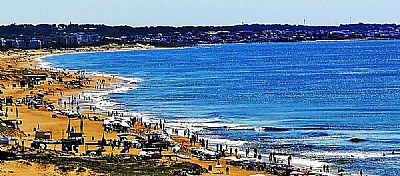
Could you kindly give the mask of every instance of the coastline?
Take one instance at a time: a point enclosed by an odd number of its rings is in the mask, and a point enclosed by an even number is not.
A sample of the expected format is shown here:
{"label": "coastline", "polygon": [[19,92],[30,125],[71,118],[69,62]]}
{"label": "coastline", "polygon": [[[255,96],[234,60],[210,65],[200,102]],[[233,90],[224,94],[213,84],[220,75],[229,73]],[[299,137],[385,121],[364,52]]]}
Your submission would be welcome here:
{"label": "coastline", "polygon": [[[84,90],[89,93],[95,91],[95,97],[98,95],[109,98],[106,95],[113,93],[122,93],[119,91],[116,92],[112,90],[115,90],[119,87],[114,87],[110,89],[109,88],[116,85],[119,86],[119,84],[113,84],[119,82],[123,82],[131,78],[123,77],[118,75],[96,72],[87,72],[97,76],[108,77],[115,76],[117,81],[111,83],[107,86],[105,90]],[[124,114],[131,115],[135,115],[139,114],[143,118],[143,122],[147,123],[155,123],[161,120],[157,117],[153,116],[149,114],[145,114],[141,112],[128,111],[125,109],[121,110],[122,106],[120,107],[116,104],[111,100],[105,100],[101,99],[103,100],[98,100],[98,102],[102,101],[106,101],[106,104],[110,104],[118,106],[118,110],[114,110],[116,111],[127,112]],[[269,175],[269,174],[262,172],[244,170],[237,167],[232,167],[230,172],[234,174],[237,173],[241,173],[247,175],[262,174]],[[185,137],[183,133],[183,130],[179,130],[178,135],[173,135],[173,138],[176,142],[181,143],[183,142],[185,145],[189,145],[189,138]],[[215,161],[209,162],[211,161],[203,161],[193,157],[188,161],[199,165],[205,168],[207,168],[210,164],[214,166],[216,163]],[[210,148],[215,149],[215,145],[218,144],[220,139],[216,139],[212,142],[213,139],[207,139],[210,140]],[[178,128],[186,128],[181,126],[180,127],[172,126],[165,125],[169,133],[172,133],[171,129]],[[231,141],[237,144],[233,146],[241,146],[246,141]],[[183,49],[187,47],[180,47],[178,48],[150,48],[153,49]],[[113,111],[113,109],[100,108],[104,114],[108,111]],[[131,51],[129,50],[115,50],[111,51],[100,51],[103,52],[110,52]],[[97,53],[95,52],[80,52],[78,53],[65,53],[68,54]],[[245,156],[245,152],[239,150],[238,154]],[[224,160],[221,160],[221,165],[222,163],[224,169],[226,165]],[[135,86],[134,88],[121,91],[123,92],[138,88]],[[133,78],[134,79],[138,79],[138,83],[142,80],[139,78]],[[208,175],[207,173],[202,175]]]}
{"label": "coastline", "polygon": [[[120,112],[125,111],[129,115],[135,116],[139,114],[144,118],[144,122],[155,122],[159,120],[157,117],[139,112],[127,112],[126,109],[117,109],[121,107],[118,103],[112,104],[113,103],[107,104],[110,99],[105,95],[112,93],[120,93],[124,91],[120,83],[123,82],[129,82],[129,78],[114,74],[109,74],[98,72],[85,72],[85,75],[96,80],[106,79],[107,83],[103,88],[97,89],[93,89],[93,84],[82,89],[76,90],[77,89],[65,90],[65,96],[63,97],[63,101],[70,97],[74,97],[86,95],[87,97],[91,93],[100,98],[106,98],[97,100],[106,103],[107,108],[108,106],[119,107],[114,110]],[[74,51],[70,52],[66,51],[60,51],[61,53],[42,55],[33,58],[31,62],[26,63],[24,62],[19,63],[24,66],[29,66],[29,63],[35,63],[28,68],[41,72],[50,72],[56,70],[60,72],[70,72],[71,74],[82,70],[65,69],[50,67],[39,67],[40,64],[47,63],[44,58],[66,54],[97,53],[96,51],[84,52],[78,52]],[[308,154],[294,152],[292,162],[295,167],[302,168],[309,168],[307,164],[312,164],[315,171],[318,171],[322,165],[328,164],[316,159],[305,158]],[[328,152],[315,157],[323,160],[324,155],[341,157],[346,156],[353,158],[360,158],[367,157],[378,158],[382,156],[375,153],[352,153]],[[40,122],[40,128],[55,130],[54,137],[62,137],[62,133],[61,128],[65,131],[67,123],[67,119],[63,118],[61,123],[56,120],[57,119],[51,120],[58,123],[58,128],[54,128],[45,120],[34,119]],[[95,141],[101,138],[103,130],[101,126],[101,122],[97,122],[85,120],[85,126],[88,125],[88,129],[93,129],[92,133],[89,130],[87,137],[95,136]],[[93,112],[83,106],[89,102],[82,102],[81,106],[84,114],[89,114],[92,116],[99,116],[101,119],[107,117],[107,112],[114,111],[111,109],[98,109],[94,112]],[[177,161],[189,161],[206,168],[210,165],[215,166],[217,162],[213,161],[205,161],[192,157],[190,160],[184,159]],[[179,135],[171,135],[173,139],[179,143],[183,142],[186,146],[189,142],[189,138],[183,137],[183,130],[179,130]],[[182,129],[187,127],[179,126],[173,126],[180,123],[182,119],[178,118],[173,120],[168,120],[171,126],[167,129],[178,128]],[[282,155],[278,154],[277,159],[282,163],[286,161],[290,153],[282,153]],[[221,138],[215,139],[209,139],[210,144],[214,144],[210,149],[215,150],[215,144],[221,143]],[[30,123],[30,128],[24,127],[32,136],[32,128],[35,127],[33,120],[29,121],[23,121]],[[251,174],[257,173],[259,172],[248,172],[243,169],[231,167],[231,171],[244,172]],[[111,133],[105,133],[106,139],[116,139],[116,132]],[[31,110],[20,109],[20,113],[24,115],[32,115]],[[79,126],[79,121],[75,119],[70,122],[75,127]],[[106,155],[113,153],[113,155],[117,153],[106,147]],[[237,129],[233,125],[232,129],[235,130],[240,130],[248,126],[237,126]],[[119,50],[103,51],[97,51],[100,52],[110,52],[131,51],[129,50]],[[129,154],[137,155],[141,150],[133,150]],[[49,99],[55,103],[59,97],[56,96]],[[44,113],[40,112],[40,116],[46,115],[50,116],[50,113]],[[335,170],[335,164],[329,164],[331,169]],[[238,151],[239,154],[244,156],[246,151]],[[146,127],[140,126],[134,126],[142,130]],[[78,149],[81,152],[86,150],[83,147]],[[262,154],[262,158],[268,158],[268,155]],[[225,161],[221,160],[222,165],[225,167]],[[39,116],[39,113],[33,113],[34,116]],[[133,77],[137,81],[141,81],[139,78]],[[24,53],[18,53],[23,56],[27,54]],[[227,124],[224,126],[229,126],[235,124]],[[62,108],[62,106],[57,106],[57,108]],[[278,150],[273,152],[280,152],[279,148]],[[301,163],[301,165],[294,164],[296,163]],[[150,48],[154,50],[159,48]],[[136,89],[135,85],[132,89]],[[254,153],[250,152],[250,156]],[[389,153],[387,157],[391,157]],[[167,130],[169,134],[171,132]],[[48,148],[54,148],[52,146]],[[314,153],[309,155],[315,155]],[[266,174],[264,171],[262,174]],[[10,88],[11,84],[8,85]]]}
{"label": "coastline", "polygon": [[[315,160],[307,160],[299,157],[297,158],[293,158],[293,163],[297,163],[295,166],[299,168],[309,168],[307,167],[317,168],[321,167],[327,163],[320,162]],[[180,123],[179,117],[178,119],[172,121],[172,126],[167,126],[170,130],[175,128],[182,129],[179,131],[179,135],[175,136],[175,140],[182,141],[183,129],[188,128],[184,126],[176,126],[175,127],[176,123]],[[229,126],[229,129],[237,130],[241,130],[243,128],[251,128],[251,130],[255,130],[254,127],[242,126],[244,124],[225,124],[225,126]],[[144,118],[144,122],[152,123],[157,122],[159,118],[138,112]],[[210,138],[206,138],[209,140],[211,149],[215,150],[217,145],[222,142],[219,140],[227,140],[218,138],[216,139]],[[278,155],[277,160],[281,163],[286,162],[287,158],[290,154],[286,153],[281,154],[283,155]],[[210,162],[203,162],[199,160],[194,160],[196,164],[198,164],[206,168]],[[229,141],[231,142],[240,143],[232,146],[234,147],[244,146],[242,145],[247,142],[245,141]],[[100,94],[107,93],[105,94],[113,93],[109,90],[105,90],[104,92],[96,92],[96,94]],[[245,150],[239,150],[238,153],[243,156],[246,155]],[[100,76],[110,77],[110,74],[96,73],[94,74],[104,74]],[[107,111],[113,111],[110,109],[103,109],[103,115]],[[262,154],[262,158],[268,158],[268,154]],[[184,143],[189,143],[187,137]],[[79,53],[65,53],[68,54],[81,54]],[[113,51],[100,51],[103,52],[115,52]],[[255,153],[250,152],[249,155],[253,155]],[[84,53],[94,53],[92,52],[81,52]],[[215,127],[219,127],[217,123]],[[135,111],[130,113],[136,113]],[[194,130],[191,127],[190,130]],[[92,89],[88,92],[93,91]],[[158,49],[157,47],[153,49]],[[171,123],[171,121],[168,122]],[[231,146],[231,144],[228,145]],[[278,151],[279,154],[279,148]],[[174,49],[176,48],[171,48]],[[95,90],[98,91],[100,90]]]}
{"label": "coastline", "polygon": [[[117,84],[122,80],[117,78],[125,78],[118,75],[107,74],[98,72],[86,72],[87,76],[95,78],[94,80],[108,79],[115,76],[115,79],[108,81],[108,85],[104,88],[108,90],[97,89],[93,89],[93,87],[89,87],[78,91],[73,90],[70,92],[66,92],[64,100],[69,97],[74,96],[82,95],[82,92],[88,93],[91,92],[98,95],[100,93],[102,97],[106,93],[112,93],[111,90],[115,90],[114,88],[110,88],[110,85]],[[339,157],[343,155],[347,155],[350,157],[362,158],[363,157],[379,157],[379,155],[372,154],[358,153],[349,153],[345,154],[339,153],[332,153],[326,155],[336,155]],[[305,156],[301,155],[298,157],[293,155],[293,164],[297,160],[296,162],[307,163],[315,161],[314,164],[321,165],[317,160],[308,160],[301,157]],[[190,161],[200,165],[204,167],[202,168],[207,168],[208,165],[212,165],[215,166],[216,162],[204,161],[194,158]],[[185,143],[189,143],[189,139],[185,137],[182,137],[184,131],[180,131],[178,136],[173,135],[174,141],[180,141]],[[102,119],[108,115],[105,113],[111,109],[104,109],[103,111],[94,113],[86,110],[84,113],[87,113],[93,115],[98,115],[99,112]],[[140,114],[144,117],[150,117],[144,120],[147,122],[156,121],[160,120],[156,117],[150,116],[147,114]],[[115,133],[104,133],[107,139],[116,137]],[[277,157],[283,163],[287,158],[288,154]],[[101,134],[101,130],[99,130],[94,133],[96,133],[95,138],[96,140],[101,138],[101,135],[96,134]],[[80,70],[60,69],[58,71],[75,72]],[[111,52],[128,51],[126,50],[114,50],[110,51],[98,51],[101,52]],[[94,123],[98,126],[101,126],[101,123],[85,121],[85,125],[88,123]],[[78,126],[80,122],[76,121],[72,121],[73,126]],[[135,155],[139,153],[139,149],[129,153]],[[110,148],[106,148],[107,152],[105,153],[108,154],[113,153]],[[62,54],[80,54],[80,52],[73,52],[71,53],[59,53]],[[52,55],[40,56],[43,57],[49,57],[58,55],[60,54]],[[237,152],[242,155],[246,155],[244,151]],[[180,119],[177,118],[174,123],[179,123]],[[92,51],[90,52],[81,52],[84,53],[94,53],[97,51]],[[110,106],[118,106],[118,104],[111,104]],[[215,146],[211,146],[212,149],[215,150]],[[245,172],[239,169],[238,172]],[[61,123],[66,127],[66,123]],[[319,167],[312,167],[316,169],[319,169]],[[218,141],[213,144],[221,143]],[[268,157],[267,155],[263,155],[263,157]],[[140,128],[145,129],[142,125]],[[80,149],[80,151],[84,151],[84,149]],[[152,49],[158,49],[157,47]],[[221,163],[225,163],[223,160]],[[332,166],[331,169],[335,169]],[[389,155],[385,157],[390,157]],[[42,127],[42,123],[40,126]],[[250,155],[252,154],[250,151]],[[56,101],[56,99],[53,100]],[[279,154],[279,148],[278,151]]]}
{"label": "coastline", "polygon": [[[248,143],[245,141],[232,141],[222,138],[216,138],[218,139],[213,138],[201,137],[209,140],[210,146],[211,149],[216,150],[216,146],[222,143],[226,144],[230,147],[237,148],[242,147],[243,149],[243,144]],[[196,132],[196,127],[191,127],[183,125],[178,125],[182,122],[180,122],[179,118],[174,120],[168,120],[168,123],[165,125],[169,133],[174,133],[170,130],[175,129],[179,129],[178,136],[184,136],[184,129],[188,129],[192,131]],[[310,167],[314,168],[318,168],[327,163],[320,162],[313,160],[306,160],[301,158],[293,158],[293,163],[297,163],[295,167],[302,168],[306,168]],[[241,130],[245,128],[250,128],[250,130],[255,130],[256,127],[244,126],[244,124],[221,124],[206,124],[208,125],[212,125],[218,128],[222,125],[228,127],[228,129],[237,130]],[[160,118],[152,116],[148,114],[144,114],[140,112],[137,112],[144,118],[144,122],[155,123],[160,120],[158,119]],[[280,164],[286,162],[287,158],[290,154],[287,153],[276,157]],[[242,156],[246,155],[245,149],[241,150],[239,148],[238,154],[242,155]],[[202,165],[204,167],[208,167],[198,160],[196,164]],[[108,90],[105,92],[97,92],[97,94],[107,93],[113,93]],[[268,154],[260,154],[264,158],[268,158]],[[105,111],[113,111],[113,109],[102,109]],[[249,155],[253,155],[254,153],[250,151]],[[204,129],[204,127],[200,127],[200,129]],[[74,54],[80,54],[78,53],[71,53]],[[130,113],[136,113],[135,111]],[[226,142],[220,142],[224,140]],[[186,123],[188,122],[183,122]],[[279,154],[279,149],[278,152]]]}
{"label": "coastline", "polygon": [[[32,140],[33,133],[32,128],[37,127],[41,129],[52,131],[53,138],[61,138],[64,136],[63,132],[68,120],[62,117],[49,120],[52,112],[40,110],[30,110],[22,108],[19,108],[20,114],[18,118],[22,119],[23,123],[20,127],[21,131],[25,131],[25,135],[29,135],[31,137],[20,137],[20,140],[26,140],[25,147],[29,147],[29,140]],[[71,70],[57,69],[53,70],[49,68],[40,67],[41,62],[47,57],[63,54],[78,54],[83,52],[65,50],[63,51],[58,51],[55,53],[47,53],[45,54],[41,51],[32,51],[36,54],[29,54],[28,58],[22,62],[16,62],[16,67],[33,70],[40,72],[49,72],[57,70],[59,72],[67,71],[72,73],[77,71]],[[51,101],[56,102],[60,97],[64,100],[68,97],[74,97],[93,91],[98,91],[93,88],[95,80],[99,80],[109,78],[104,88],[109,88],[110,85],[123,81],[123,80],[116,78],[109,79],[113,75],[107,75],[103,74],[99,75],[94,74],[89,76],[94,82],[82,89],[76,90],[70,90],[62,89],[62,96],[57,94],[52,97],[45,97]],[[103,129],[100,122],[94,122],[84,119],[85,129],[85,134],[88,138],[90,136],[96,140],[101,138],[103,133]],[[7,174],[7,169],[15,171],[18,170],[14,167],[21,167],[13,161],[7,162],[2,167]],[[254,172],[242,170],[240,168],[232,167],[231,173],[240,172],[248,173],[248,175],[261,172]],[[216,162],[206,162],[194,159],[189,160],[206,168],[209,164]],[[82,114],[100,115],[103,119],[108,114],[101,114],[90,112],[86,110]],[[22,53],[16,53],[7,59],[12,59],[24,57]],[[109,139],[112,138],[116,138],[116,133],[105,133],[105,138]],[[175,136],[175,140],[183,141],[187,144],[189,139]],[[99,51],[90,51],[93,52],[104,52],[127,51],[127,50],[103,50]],[[32,172],[42,166],[39,163],[40,166],[28,168],[29,172]],[[79,120],[72,120],[71,122],[72,126],[78,126]],[[139,153],[139,150],[132,150],[131,154],[135,154]],[[56,145],[53,146],[49,145],[49,148],[60,148]],[[106,153],[112,153],[114,152],[106,148]],[[82,146],[79,149],[80,152],[86,150]],[[54,166],[47,166],[46,164],[45,168],[52,168],[54,171]],[[8,94],[15,95],[15,92],[6,93],[3,95]],[[56,105],[56,108],[62,108],[62,105]],[[89,170],[86,174],[95,174]],[[49,86],[41,89],[44,90],[45,88],[49,89],[52,86]],[[11,115],[6,119],[14,119]],[[21,170],[20,173],[27,172],[27,170]],[[32,116],[27,120],[26,116]],[[43,172],[48,172],[48,170],[44,170]],[[56,175],[60,173],[52,173]],[[42,117],[49,117],[45,119]]]}

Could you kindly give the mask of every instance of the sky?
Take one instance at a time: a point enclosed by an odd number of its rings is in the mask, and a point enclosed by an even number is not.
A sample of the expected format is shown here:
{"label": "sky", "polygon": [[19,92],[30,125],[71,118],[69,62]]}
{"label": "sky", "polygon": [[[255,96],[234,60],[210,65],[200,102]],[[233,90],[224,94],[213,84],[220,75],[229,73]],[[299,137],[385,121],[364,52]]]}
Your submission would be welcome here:
{"label": "sky", "polygon": [[350,16],[352,23],[364,22],[362,23],[396,23],[400,24],[400,0],[0,0],[0,24],[9,24],[13,23],[22,24],[30,23],[34,24],[47,23],[58,24],[63,23],[96,24],[142,26],[160,26],[211,25],[232,25],[244,23],[249,24],[257,23],[262,24],[303,24],[305,19],[307,25],[332,25],[350,23]]}

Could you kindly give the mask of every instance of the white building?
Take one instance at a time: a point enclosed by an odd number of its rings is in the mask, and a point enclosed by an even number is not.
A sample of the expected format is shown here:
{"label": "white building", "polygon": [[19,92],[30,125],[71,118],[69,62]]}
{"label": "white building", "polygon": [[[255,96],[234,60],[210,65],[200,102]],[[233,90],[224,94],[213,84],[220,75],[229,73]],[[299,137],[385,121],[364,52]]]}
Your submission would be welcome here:
{"label": "white building", "polygon": [[6,43],[6,40],[4,38],[0,38],[0,47],[4,47]]}
{"label": "white building", "polygon": [[77,40],[78,43],[87,43],[98,42],[100,39],[99,35],[94,33],[90,34],[82,33],[78,33]]}

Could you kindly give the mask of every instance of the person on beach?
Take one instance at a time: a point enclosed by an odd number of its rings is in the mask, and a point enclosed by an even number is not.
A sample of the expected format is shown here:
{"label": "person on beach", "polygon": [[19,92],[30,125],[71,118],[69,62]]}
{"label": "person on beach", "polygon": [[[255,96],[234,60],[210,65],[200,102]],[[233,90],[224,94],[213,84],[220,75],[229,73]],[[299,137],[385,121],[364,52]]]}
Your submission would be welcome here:
{"label": "person on beach", "polygon": [[292,165],[291,164],[292,156],[290,154],[288,157],[288,166]]}
{"label": "person on beach", "polygon": [[273,159],[273,154],[271,152],[269,155],[269,160],[271,164]]}

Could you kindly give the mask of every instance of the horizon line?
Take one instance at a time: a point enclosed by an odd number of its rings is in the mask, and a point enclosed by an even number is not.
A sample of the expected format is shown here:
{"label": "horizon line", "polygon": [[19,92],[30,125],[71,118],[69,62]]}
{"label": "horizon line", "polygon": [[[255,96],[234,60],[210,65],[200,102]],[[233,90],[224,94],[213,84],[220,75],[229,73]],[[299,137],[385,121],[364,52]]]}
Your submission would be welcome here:
{"label": "horizon line", "polygon": [[308,24],[286,23],[256,23],[258,22],[252,23],[239,23],[235,24],[217,25],[164,25],[149,25],[137,26],[126,24],[118,24],[96,23],[75,23],[69,22],[71,23],[18,23],[4,24],[0,24],[0,26],[22,25],[35,25],[33,26],[42,25],[94,25],[102,25],[114,27],[123,26],[127,26],[135,28],[148,27],[173,27],[177,28],[184,27],[215,27],[234,26],[255,25],[280,25],[301,26],[307,26],[316,27],[320,26],[324,27],[337,26],[345,25],[364,24],[371,24],[378,25],[376,24],[393,25],[400,25],[400,23],[394,23],[396,22],[391,23],[385,22],[386,23],[369,22],[363,23],[365,22],[349,23],[343,23],[327,25],[323,24]]}

